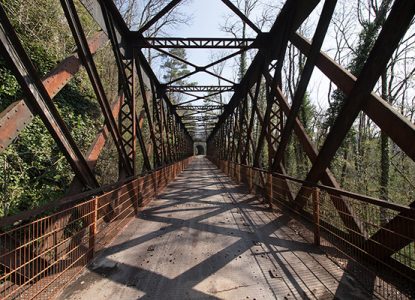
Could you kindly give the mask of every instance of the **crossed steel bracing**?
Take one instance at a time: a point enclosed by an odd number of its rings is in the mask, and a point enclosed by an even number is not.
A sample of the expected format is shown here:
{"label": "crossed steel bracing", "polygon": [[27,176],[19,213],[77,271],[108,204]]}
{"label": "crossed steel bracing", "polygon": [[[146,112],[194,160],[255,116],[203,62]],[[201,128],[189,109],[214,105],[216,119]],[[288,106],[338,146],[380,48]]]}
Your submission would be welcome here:
{"label": "crossed steel bracing", "polygon": [[[414,17],[415,5],[414,0],[395,0],[380,34],[358,78],[352,75],[320,50],[334,11],[336,0],[325,1],[312,42],[298,34],[297,30],[318,4],[320,0],[287,0],[269,32],[263,32],[229,0],[221,1],[257,34],[256,38],[206,38],[146,37],[145,32],[182,1],[173,0],[152,19],[137,31],[130,31],[112,1],[98,0],[80,0],[102,30],[91,39],[87,40],[72,0],[60,0],[63,9],[77,46],[77,52],[60,63],[45,78],[41,79],[20,42],[0,3],[0,49],[25,93],[25,98],[14,103],[0,115],[0,152],[4,150],[30,122],[34,114],[40,117],[66,157],[76,175],[71,187],[71,194],[99,186],[93,170],[108,136],[112,138],[119,156],[120,179],[137,174],[136,160],[139,153],[143,160],[143,172],[192,156],[194,139],[201,131],[208,132],[207,152],[210,157],[268,169],[285,175],[284,153],[290,138],[295,135],[312,164],[305,181],[311,184],[319,182],[335,188],[340,187],[328,167],[357,116],[362,111],[374,121],[411,159],[415,160],[415,127],[372,90]],[[86,70],[105,120],[104,126],[85,155],[81,153],[53,103],[53,98],[82,66]],[[348,96],[320,151],[311,141],[298,116],[314,67],[319,69],[340,89]],[[393,219],[375,234],[367,236],[350,206],[339,196],[331,199],[348,231],[345,237],[353,241],[357,233],[368,238],[358,243],[387,245],[375,254],[385,260],[412,241],[405,239],[389,238],[388,229],[396,231],[405,230],[402,217]],[[119,97],[112,102],[106,96],[92,56],[109,40],[111,44],[118,68],[120,84]],[[281,72],[287,47],[290,42],[307,57],[294,97],[289,101],[282,91]],[[182,62],[193,68],[190,73],[169,82],[160,82],[142,51],[147,48],[151,48]],[[250,49],[257,49],[257,54],[239,83],[214,73],[209,68],[243,53]],[[205,66],[199,66],[167,52],[165,48],[193,48],[235,49],[235,52]],[[177,83],[197,73],[206,73],[219,79],[226,84],[209,86],[181,85]],[[310,190],[304,187],[294,196],[291,192],[292,201],[299,210],[303,207]],[[214,102],[210,97],[226,92],[234,93],[228,104]],[[169,97],[170,93],[181,93],[194,98],[185,102],[173,104]],[[259,96],[265,94],[265,107],[259,107]],[[198,100],[204,100],[207,105],[191,105]],[[142,98],[142,105],[138,106],[137,97]],[[148,132],[149,139],[145,138],[144,126]],[[254,128],[259,138],[253,139]],[[405,235],[415,236],[413,230]]]}

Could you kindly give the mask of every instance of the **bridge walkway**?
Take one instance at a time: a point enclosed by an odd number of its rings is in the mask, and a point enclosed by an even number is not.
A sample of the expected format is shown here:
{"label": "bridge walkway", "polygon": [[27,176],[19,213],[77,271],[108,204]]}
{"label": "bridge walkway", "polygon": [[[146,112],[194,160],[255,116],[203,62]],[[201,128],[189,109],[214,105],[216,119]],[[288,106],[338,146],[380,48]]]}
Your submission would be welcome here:
{"label": "bridge walkway", "polygon": [[198,155],[186,170],[173,182],[159,196],[122,230],[110,245],[96,257],[75,282],[69,285],[60,295],[60,299],[332,299],[366,299],[374,297],[366,294],[358,282],[340,268],[319,249],[302,237],[306,229],[298,222],[280,211],[271,212],[263,205],[261,200],[233,182],[204,157]]}

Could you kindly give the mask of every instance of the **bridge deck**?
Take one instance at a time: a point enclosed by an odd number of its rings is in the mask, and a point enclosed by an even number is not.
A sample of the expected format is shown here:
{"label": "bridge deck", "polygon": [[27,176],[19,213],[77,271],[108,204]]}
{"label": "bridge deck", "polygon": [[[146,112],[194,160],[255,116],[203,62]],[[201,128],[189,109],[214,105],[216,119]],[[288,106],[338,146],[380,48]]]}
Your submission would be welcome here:
{"label": "bridge deck", "polygon": [[255,196],[248,194],[217,169],[205,158],[198,157],[160,196],[135,219],[129,223],[108,248],[101,253],[81,276],[62,293],[60,299],[270,299],[361,299],[370,298],[353,278],[344,272],[315,247],[302,238],[298,233],[301,225],[282,212],[269,212]]}

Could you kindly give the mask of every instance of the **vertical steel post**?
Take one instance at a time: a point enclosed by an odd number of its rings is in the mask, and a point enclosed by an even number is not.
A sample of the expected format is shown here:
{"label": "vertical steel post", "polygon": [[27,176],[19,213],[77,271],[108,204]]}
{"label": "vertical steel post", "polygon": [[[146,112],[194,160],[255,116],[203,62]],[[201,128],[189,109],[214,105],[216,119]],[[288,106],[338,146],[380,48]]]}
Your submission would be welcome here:
{"label": "vertical steel post", "polygon": [[271,172],[269,172],[267,177],[268,177],[267,183],[268,187],[267,199],[268,201],[269,206],[272,210],[273,194],[273,177]]}
{"label": "vertical steel post", "polygon": [[248,182],[249,192],[252,193],[253,189],[253,172],[252,167],[248,167]]}
{"label": "vertical steel post", "polygon": [[98,206],[98,197],[96,197],[92,200],[91,204],[92,208],[92,212],[90,224],[89,229],[89,256],[88,254],[89,259],[92,259],[94,255],[95,245],[96,236],[97,230],[97,226]]}
{"label": "vertical steel post", "polygon": [[314,243],[316,246],[320,246],[320,191],[317,187],[313,189],[312,197],[313,203],[313,208],[314,228]]}

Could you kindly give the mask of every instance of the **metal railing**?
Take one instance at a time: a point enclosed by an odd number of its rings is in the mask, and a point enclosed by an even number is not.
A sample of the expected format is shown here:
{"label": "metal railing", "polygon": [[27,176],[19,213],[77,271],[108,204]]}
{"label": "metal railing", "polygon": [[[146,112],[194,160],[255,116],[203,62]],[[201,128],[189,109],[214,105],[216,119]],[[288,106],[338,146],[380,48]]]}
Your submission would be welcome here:
{"label": "metal railing", "polygon": [[143,207],[187,166],[192,158],[188,158],[182,161],[172,164],[140,177],[132,179],[115,188],[85,199],[75,199],[67,201],[56,207],[38,211],[36,217],[22,213],[20,224],[13,222],[19,215],[1,224],[0,241],[0,299],[14,299],[18,298],[29,299],[49,299],[67,285],[80,272],[99,250],[103,248],[137,213]]}
{"label": "metal railing", "polygon": [[[392,299],[406,299],[414,297],[415,277],[415,248],[414,244],[415,228],[415,209],[409,206],[401,205],[327,186],[315,184],[310,184],[292,177],[232,162],[214,159],[210,157],[209,159],[237,182],[247,185],[249,191],[258,194],[263,197],[266,204],[271,206],[275,205],[292,213],[306,226],[307,230],[301,233],[305,239],[321,248],[334,261],[357,279],[371,292],[381,298]],[[297,196],[301,189],[302,194]]]}

